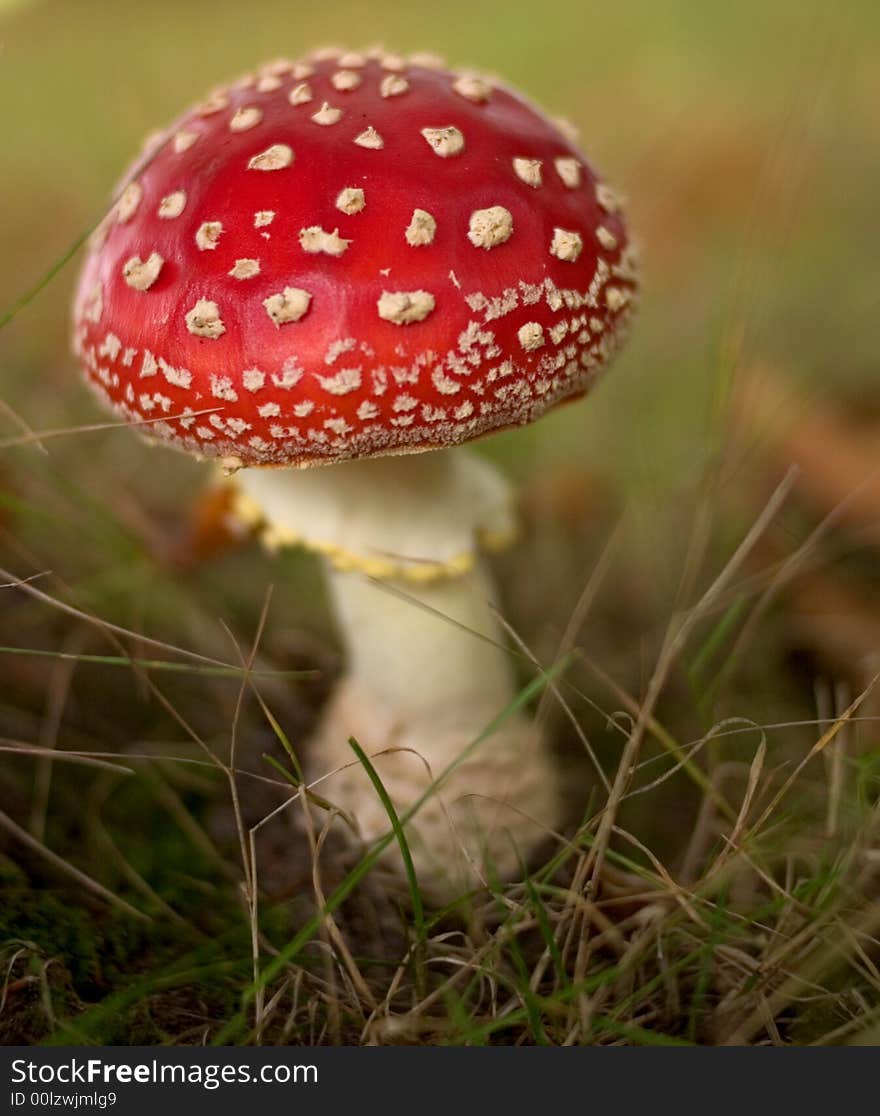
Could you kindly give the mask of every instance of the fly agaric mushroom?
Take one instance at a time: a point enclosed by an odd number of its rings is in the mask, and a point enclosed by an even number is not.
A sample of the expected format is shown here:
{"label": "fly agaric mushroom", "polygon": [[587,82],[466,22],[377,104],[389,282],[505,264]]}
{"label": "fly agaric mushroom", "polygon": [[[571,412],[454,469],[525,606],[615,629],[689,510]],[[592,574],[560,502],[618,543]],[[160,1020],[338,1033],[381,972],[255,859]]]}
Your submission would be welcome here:
{"label": "fly agaric mushroom", "polygon": [[333,773],[321,790],[357,820],[366,839],[388,830],[388,817],[347,742],[353,735],[368,752],[399,811],[407,809],[453,760],[465,758],[408,825],[417,865],[437,891],[488,856],[505,875],[559,814],[558,782],[547,745],[527,718],[514,714],[470,755],[466,747],[512,699],[513,682],[480,549],[509,539],[513,526],[509,486],[487,462],[453,447],[495,430],[531,423],[556,403],[585,394],[622,339],[637,289],[635,258],[615,193],[595,174],[565,128],[492,79],[448,71],[432,57],[322,51],[301,62],[277,62],[213,94],[155,140],[129,176],[84,265],[75,306],[75,349],[98,396],[151,437],[236,470],[239,513],[260,525],[267,543],[301,543],[322,554],[347,651],[348,669],[312,743],[311,774]]}

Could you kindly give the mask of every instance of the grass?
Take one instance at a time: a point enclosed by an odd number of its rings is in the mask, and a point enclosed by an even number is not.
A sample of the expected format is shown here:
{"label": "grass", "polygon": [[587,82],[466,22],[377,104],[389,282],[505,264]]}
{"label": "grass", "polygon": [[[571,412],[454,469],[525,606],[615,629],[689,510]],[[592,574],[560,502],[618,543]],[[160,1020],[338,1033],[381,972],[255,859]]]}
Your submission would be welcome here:
{"label": "grass", "polygon": [[[869,142],[877,93],[877,14],[872,5],[758,4],[723,15],[691,0],[592,10],[589,35],[573,0],[538,21],[525,3],[445,9],[335,3],[308,14],[291,52],[332,37],[367,42],[381,25],[391,46],[438,48],[502,72],[581,124],[587,147],[627,190],[649,263],[643,309],[628,350],[595,398],[484,447],[520,482],[526,531],[520,549],[496,560],[520,691],[513,708],[534,709],[553,737],[572,792],[568,824],[520,874],[437,910],[422,894],[407,855],[406,814],[390,812],[387,837],[372,849],[347,843],[317,787],[304,794],[299,756],[340,667],[316,565],[293,551],[271,560],[246,544],[186,563],[186,526],[205,477],[193,463],[149,448],[93,411],[66,350],[71,251],[99,215],[107,189],[143,134],[215,82],[279,50],[274,2],[246,37],[234,9],[200,2],[169,4],[123,5],[111,25],[101,2],[0,5],[4,45],[0,92],[33,91],[10,120],[0,184],[5,265],[0,281],[0,1042],[751,1045],[875,1044],[880,1033],[880,909],[877,892],[880,750],[876,672],[880,607],[875,601],[878,505],[852,495],[871,482],[872,460],[833,497],[791,464],[767,415],[742,406],[742,386],[756,378],[781,382],[798,405],[846,417],[847,443],[876,444],[876,267],[866,244],[880,184],[880,156]],[[107,61],[125,67],[109,112]],[[193,52],[208,13],[213,49]],[[492,28],[476,50],[464,27]]]}

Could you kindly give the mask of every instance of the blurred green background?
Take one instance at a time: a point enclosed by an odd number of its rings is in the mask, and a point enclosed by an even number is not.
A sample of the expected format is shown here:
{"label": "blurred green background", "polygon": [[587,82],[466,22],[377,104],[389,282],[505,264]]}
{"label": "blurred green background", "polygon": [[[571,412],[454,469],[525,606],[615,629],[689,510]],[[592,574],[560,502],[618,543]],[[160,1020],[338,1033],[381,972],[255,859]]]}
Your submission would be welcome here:
{"label": "blurred green background", "polygon": [[[879,414],[880,5],[873,0],[605,1],[463,0],[294,3],[289,0],[0,0],[0,316],[15,305],[102,215],[114,184],[148,132],[164,126],[208,89],[277,55],[295,56],[325,43],[437,52],[454,65],[491,71],[578,126],[585,155],[629,198],[629,218],[645,253],[642,304],[629,342],[593,398],[550,414],[535,426],[479,444],[520,482],[527,530],[522,547],[499,563],[510,619],[544,661],[552,658],[575,603],[620,515],[628,510],[621,544],[580,643],[626,692],[642,695],[667,621],[677,606],[694,603],[749,527],[784,472],[784,460],[762,466],[759,429],[733,444],[730,419],[738,381],[758,369],[783,385],[778,393],[867,422]],[[83,386],[68,346],[74,258],[0,330],[0,557],[20,577],[53,571],[39,583],[49,593],[129,628],[215,657],[235,658],[220,618],[246,643],[255,631],[268,580],[279,583],[263,647],[271,666],[333,668],[333,639],[313,563],[291,553],[271,567],[255,547],[183,573],[169,557],[207,475],[206,467],[142,443],[127,429],[82,432],[10,447],[22,435],[108,421]],[[207,817],[225,787],[161,769],[121,787],[68,768],[50,782],[19,757],[0,766],[2,808],[61,855],[152,910],[159,896],[216,938],[238,919],[232,833]],[[114,651],[87,626],[12,592],[0,597],[0,737],[55,747],[195,754],[182,729],[125,668],[9,654],[8,648],[104,654]],[[772,611],[735,643],[752,582],[727,596],[664,702],[663,721],[680,740],[694,739],[727,714],[775,723],[822,717],[814,663],[790,654],[828,650],[827,634],[811,641]],[[130,965],[156,973],[184,947],[160,936],[119,945],[89,906],[34,906],[29,891],[53,873],[11,840],[6,861],[0,851],[0,941],[32,938],[44,955],[65,956],[62,1015],[103,997]],[[674,862],[690,838],[700,798],[684,777],[660,789],[628,816],[637,833]],[[237,692],[235,681],[162,676],[163,692],[212,746],[226,747]],[[860,738],[830,832],[848,849],[874,803],[880,758],[871,738]],[[826,785],[821,771],[798,799],[786,842],[821,876]],[[856,597],[877,580],[876,552],[839,537],[821,558]],[[795,505],[770,532],[769,565],[792,553],[826,508]],[[164,1004],[161,1023],[100,1023],[94,1033],[123,1041],[181,1035],[188,1024]],[[273,689],[269,697],[294,739],[325,691]],[[827,658],[839,712],[860,682],[852,643]],[[247,941],[241,942],[227,1000],[198,1007],[207,1024],[233,1010],[248,976]],[[773,736],[774,759],[795,763],[816,738],[811,730]],[[621,709],[621,697],[581,670],[574,680],[599,711]],[[255,715],[246,763],[258,769],[274,737]],[[30,1040],[53,1029],[36,1008],[6,1034]],[[598,713],[585,712],[611,765],[620,751]],[[706,770],[743,754],[736,741],[707,750]],[[268,862],[284,880],[289,854],[283,840]],[[880,646],[875,626],[858,646]],[[279,940],[293,916],[284,909]]]}

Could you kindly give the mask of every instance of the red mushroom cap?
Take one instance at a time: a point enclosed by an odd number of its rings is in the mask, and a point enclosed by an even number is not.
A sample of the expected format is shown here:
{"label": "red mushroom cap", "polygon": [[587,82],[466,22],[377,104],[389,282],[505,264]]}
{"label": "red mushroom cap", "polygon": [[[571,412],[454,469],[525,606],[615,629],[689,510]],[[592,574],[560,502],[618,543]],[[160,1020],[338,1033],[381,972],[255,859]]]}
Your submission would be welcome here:
{"label": "red mushroom cap", "polygon": [[82,272],[75,307],[75,348],[98,395],[150,435],[197,454],[236,459],[246,465],[301,465],[443,447],[537,418],[556,402],[584,393],[619,341],[636,292],[635,258],[615,195],[595,174],[564,129],[514,93],[480,76],[451,73],[430,57],[321,52],[302,63],[277,62],[213,94],[150,144],[98,233]]}

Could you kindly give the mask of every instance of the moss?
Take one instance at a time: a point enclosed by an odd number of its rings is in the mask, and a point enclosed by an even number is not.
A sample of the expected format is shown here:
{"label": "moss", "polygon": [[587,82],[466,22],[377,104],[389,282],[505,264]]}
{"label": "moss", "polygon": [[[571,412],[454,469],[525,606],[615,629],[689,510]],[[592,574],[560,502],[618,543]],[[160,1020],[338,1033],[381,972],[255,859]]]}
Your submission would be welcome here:
{"label": "moss", "polygon": [[225,935],[211,940],[175,923],[151,923],[80,901],[73,903],[65,892],[8,887],[0,892],[0,955],[8,962],[17,954],[10,977],[16,986],[0,1031],[0,1042],[13,1043],[44,1041],[54,1032],[44,1002],[47,997],[58,1026],[54,1037],[67,1042],[89,1037],[108,1044],[150,1044],[169,1041],[200,1019],[203,1027],[236,1011],[249,966],[249,932],[239,909]]}
{"label": "moss", "polygon": [[[78,993],[89,998],[114,985],[129,972],[132,960],[142,953],[148,940],[144,924],[134,918],[102,910],[91,910],[87,905],[71,902],[69,894],[50,890],[33,890],[4,887],[0,894],[0,943],[19,941],[32,943],[41,956],[59,958],[65,966]],[[155,935],[150,935],[155,949]]]}

